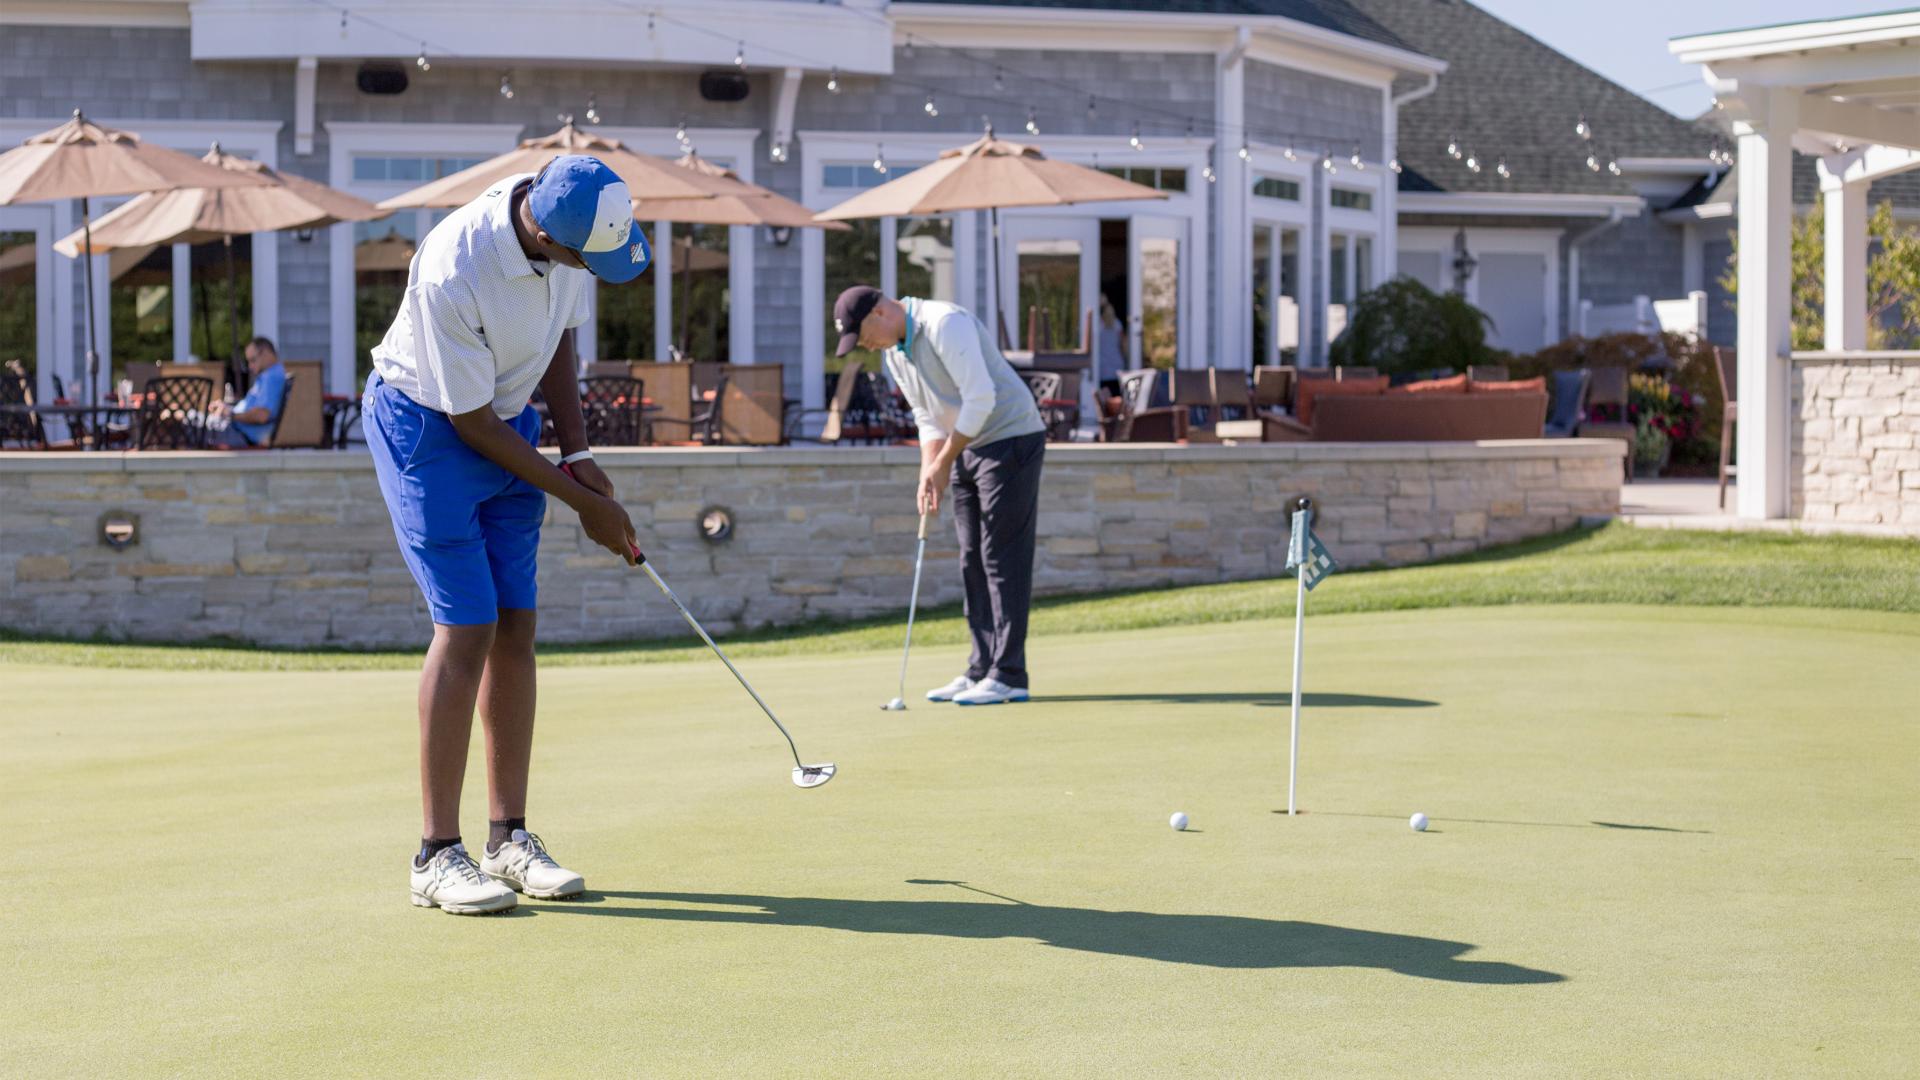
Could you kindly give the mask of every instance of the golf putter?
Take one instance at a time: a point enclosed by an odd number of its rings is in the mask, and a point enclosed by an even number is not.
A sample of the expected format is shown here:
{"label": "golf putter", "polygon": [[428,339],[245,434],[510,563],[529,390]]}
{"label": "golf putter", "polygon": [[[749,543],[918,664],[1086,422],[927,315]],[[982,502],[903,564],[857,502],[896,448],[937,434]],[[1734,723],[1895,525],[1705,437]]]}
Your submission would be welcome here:
{"label": "golf putter", "polygon": [[914,574],[901,664],[899,674],[899,695],[883,706],[884,711],[903,711],[907,708],[904,699],[905,689],[905,679],[910,651],[912,631],[921,579],[930,515],[924,512],[920,516]]}
{"label": "golf putter", "polygon": [[[633,557],[685,620],[720,659],[788,742],[795,764],[792,774],[792,782],[800,788],[816,788],[831,780],[838,770],[834,763],[803,764],[791,735],[756,691],[651,565],[637,546],[632,549]],[[563,464],[562,468],[571,479],[572,470]]]}

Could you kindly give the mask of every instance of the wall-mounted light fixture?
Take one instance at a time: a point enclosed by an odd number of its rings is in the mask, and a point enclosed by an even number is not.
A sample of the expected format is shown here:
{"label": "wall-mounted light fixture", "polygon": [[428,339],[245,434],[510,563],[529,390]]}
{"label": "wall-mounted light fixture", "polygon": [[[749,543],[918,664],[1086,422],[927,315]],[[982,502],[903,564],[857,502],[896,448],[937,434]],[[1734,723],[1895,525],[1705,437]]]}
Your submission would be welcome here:
{"label": "wall-mounted light fixture", "polygon": [[105,545],[116,550],[123,550],[137,543],[139,539],[139,516],[125,511],[110,510],[101,515],[98,525],[98,532],[101,542]]}
{"label": "wall-mounted light fixture", "polygon": [[701,510],[698,521],[698,527],[703,540],[715,545],[727,542],[731,539],[734,531],[734,522],[730,511],[722,507],[712,506]]}

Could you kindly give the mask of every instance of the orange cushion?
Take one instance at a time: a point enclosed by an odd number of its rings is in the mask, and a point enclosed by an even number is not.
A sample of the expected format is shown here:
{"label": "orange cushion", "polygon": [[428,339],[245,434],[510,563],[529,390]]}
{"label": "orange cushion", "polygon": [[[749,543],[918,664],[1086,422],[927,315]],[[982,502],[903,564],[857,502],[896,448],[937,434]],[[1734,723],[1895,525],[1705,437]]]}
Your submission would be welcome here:
{"label": "orange cushion", "polygon": [[1463,393],[1468,391],[1468,376],[1464,373],[1455,376],[1414,382],[1398,387],[1390,388],[1388,392],[1398,394],[1445,393]]}
{"label": "orange cushion", "polygon": [[1296,406],[1299,422],[1310,426],[1312,422],[1312,407],[1316,398],[1331,396],[1378,396],[1385,392],[1389,383],[1389,377],[1384,375],[1366,379],[1337,381],[1329,379],[1304,379],[1299,382],[1296,398]]}
{"label": "orange cushion", "polygon": [[1468,386],[1469,392],[1517,393],[1538,392],[1543,394],[1546,390],[1546,378],[1542,376],[1531,379],[1507,381],[1471,381]]}

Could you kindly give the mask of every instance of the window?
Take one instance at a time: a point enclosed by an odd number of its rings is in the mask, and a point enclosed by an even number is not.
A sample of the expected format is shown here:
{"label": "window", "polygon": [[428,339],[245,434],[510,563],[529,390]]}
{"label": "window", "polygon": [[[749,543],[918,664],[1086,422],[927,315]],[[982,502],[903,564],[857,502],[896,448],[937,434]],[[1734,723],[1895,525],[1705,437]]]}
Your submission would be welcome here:
{"label": "window", "polygon": [[477,157],[433,157],[354,155],[353,160],[353,181],[358,182],[386,182],[417,184],[438,179],[480,164],[485,159]]}
{"label": "window", "polygon": [[1125,180],[1162,191],[1183,193],[1188,190],[1186,168],[1149,167],[1104,167],[1101,171]]}
{"label": "window", "polygon": [[[876,219],[847,221],[850,231],[825,231],[824,274],[825,295],[829,307],[844,289],[857,284],[880,285],[881,222]],[[875,358],[875,354],[858,349],[843,359],[834,357],[840,335],[829,308],[823,315],[822,325],[826,340],[825,369],[836,376],[847,360],[864,363]]]}
{"label": "window", "polygon": [[1253,194],[1256,196],[1297,202],[1300,198],[1300,186],[1297,181],[1269,176],[1262,176],[1257,178],[1253,186]]}
{"label": "window", "polygon": [[0,231],[0,267],[21,267],[5,274],[5,287],[0,289],[0,357],[20,360],[30,378],[35,370],[38,350],[36,273],[37,261],[36,249],[37,237],[33,231]]}
{"label": "window", "polygon": [[[108,288],[113,359],[118,365],[130,361],[167,361],[175,359],[172,318],[173,255],[171,246],[153,247],[140,262],[119,272]],[[194,289],[194,325],[190,348],[208,360],[225,355],[227,343],[223,335],[216,345],[206,340],[208,313],[219,318],[225,334],[227,280],[222,262],[218,275],[208,275],[203,248],[219,256],[222,247],[218,243],[193,247],[193,279],[204,287]],[[251,237],[235,237],[236,253],[250,249]],[[252,278],[244,263],[237,268],[242,289]],[[242,301],[243,313],[251,315],[250,296]]]}
{"label": "window", "polygon": [[952,217],[899,218],[896,229],[896,295],[953,302],[957,297]]}
{"label": "window", "polygon": [[724,362],[730,358],[729,226],[675,224],[670,250],[673,296],[670,310],[676,323],[673,339],[683,356],[691,359]]}
{"label": "window", "polygon": [[857,190],[876,187],[911,172],[913,167],[891,167],[888,172],[882,173],[872,167],[871,163],[856,164],[828,164],[823,167],[822,185],[828,189]]}
{"label": "window", "polygon": [[405,211],[379,221],[354,223],[354,267],[356,385],[363,381],[371,368],[371,350],[381,342],[392,323],[401,303],[418,232],[419,214]]}
{"label": "window", "polygon": [[1331,204],[1334,208],[1348,209],[1360,211],[1370,211],[1372,206],[1372,198],[1369,192],[1336,187],[1331,190],[1330,198]]}
{"label": "window", "polygon": [[1300,299],[1301,230],[1276,224],[1255,223],[1252,259],[1251,352],[1253,365],[1297,362],[1300,339]]}

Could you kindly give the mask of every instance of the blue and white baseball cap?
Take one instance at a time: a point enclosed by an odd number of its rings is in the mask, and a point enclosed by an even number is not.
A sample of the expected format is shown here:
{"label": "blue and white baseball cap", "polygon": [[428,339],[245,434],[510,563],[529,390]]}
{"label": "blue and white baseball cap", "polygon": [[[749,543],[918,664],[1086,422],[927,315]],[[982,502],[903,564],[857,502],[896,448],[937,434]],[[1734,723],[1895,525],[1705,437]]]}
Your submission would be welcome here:
{"label": "blue and white baseball cap", "polygon": [[651,261],[651,251],[642,230],[635,224],[628,188],[615,172],[596,158],[577,154],[557,157],[538,174],[527,197],[534,222],[556,242],[578,253],[591,271],[602,281],[625,284],[643,273]]}

